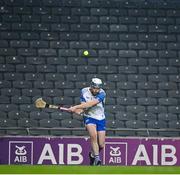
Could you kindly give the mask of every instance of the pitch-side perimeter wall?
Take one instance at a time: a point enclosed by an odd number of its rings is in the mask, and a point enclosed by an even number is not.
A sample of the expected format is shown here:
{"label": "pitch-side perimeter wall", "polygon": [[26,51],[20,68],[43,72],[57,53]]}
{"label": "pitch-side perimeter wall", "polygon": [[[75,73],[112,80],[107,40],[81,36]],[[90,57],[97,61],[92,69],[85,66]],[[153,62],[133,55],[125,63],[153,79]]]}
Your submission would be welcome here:
{"label": "pitch-side perimeter wall", "polygon": [[[88,154],[90,148],[89,139],[86,137],[0,137],[0,164],[44,164],[67,165],[89,165]],[[180,138],[107,138],[106,141],[104,150],[101,152],[101,156],[103,164],[108,165],[161,165],[167,166],[172,165],[180,166]]]}

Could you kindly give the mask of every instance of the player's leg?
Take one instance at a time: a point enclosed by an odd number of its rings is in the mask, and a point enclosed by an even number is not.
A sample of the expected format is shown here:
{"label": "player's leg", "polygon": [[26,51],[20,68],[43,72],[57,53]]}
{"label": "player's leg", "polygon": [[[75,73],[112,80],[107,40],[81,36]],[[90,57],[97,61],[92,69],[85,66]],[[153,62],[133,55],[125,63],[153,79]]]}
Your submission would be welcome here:
{"label": "player's leg", "polygon": [[97,140],[97,136],[96,125],[92,124],[88,124],[87,126],[86,124],[86,127],[90,137],[91,146],[93,151],[94,156],[95,155],[99,153],[99,148]]}
{"label": "player's leg", "polygon": [[99,148],[99,152],[104,148],[105,142],[106,131],[98,131],[98,142]]}
{"label": "player's leg", "polygon": [[95,159],[99,160],[99,147],[97,138],[97,134],[96,125],[94,124],[88,124],[87,123],[86,128],[88,132],[90,137],[90,141],[91,145],[92,153],[90,153],[90,162],[91,166],[93,164]]}
{"label": "player's leg", "polygon": [[99,149],[99,153],[100,155],[100,151],[104,148],[105,142],[106,130],[105,132],[106,129],[105,124],[105,122],[106,124],[105,119],[97,121],[97,129],[96,127],[97,131],[97,136]]}
{"label": "player's leg", "polygon": [[98,137],[99,153],[104,147],[105,143],[106,129],[106,125],[105,127],[106,123],[105,119],[102,120],[98,121],[97,127]]}
{"label": "player's leg", "polygon": [[89,153],[90,165],[93,165],[95,159],[94,155],[97,154],[98,154],[98,149],[99,149],[98,147],[97,136],[96,123],[94,119],[86,117],[84,117],[84,121],[86,129],[87,130],[90,137],[91,149],[91,151]]}

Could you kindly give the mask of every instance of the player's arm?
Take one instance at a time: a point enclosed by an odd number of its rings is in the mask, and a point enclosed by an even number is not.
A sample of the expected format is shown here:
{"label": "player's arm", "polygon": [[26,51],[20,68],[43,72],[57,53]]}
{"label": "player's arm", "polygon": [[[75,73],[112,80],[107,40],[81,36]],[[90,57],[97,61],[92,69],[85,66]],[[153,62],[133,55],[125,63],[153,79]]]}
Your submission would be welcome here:
{"label": "player's arm", "polygon": [[[82,109],[75,109],[74,111],[70,110],[70,112],[72,112],[76,114],[80,115],[84,113],[84,110]],[[69,107],[69,109],[70,109],[70,108]]]}
{"label": "player's arm", "polygon": [[87,102],[85,101],[84,100],[81,104],[73,106],[74,107],[69,108],[70,111],[73,112],[77,109],[84,109],[84,110],[92,107],[103,101],[105,97],[105,93],[101,93],[97,96],[96,97],[96,98],[92,100]]}
{"label": "player's arm", "polygon": [[78,109],[80,109],[85,110],[94,106],[101,102],[103,102],[104,99],[106,95],[103,91],[102,93],[99,93],[96,97],[96,98],[90,101],[86,101],[84,97],[83,98],[83,94],[82,93],[80,98],[81,100],[81,104],[73,106],[70,108],[69,109],[70,112],[73,112],[77,110]]}
{"label": "player's arm", "polygon": [[87,108],[92,107],[92,106],[97,104],[99,102],[95,101],[97,102],[93,102],[94,100],[87,102],[83,95],[83,93],[81,90],[81,94],[80,98],[81,104],[70,107],[69,110],[71,112],[77,113],[77,111],[80,112],[78,111],[83,112],[87,109]]}
{"label": "player's arm", "polygon": [[92,107],[96,105],[100,102],[98,99],[96,99],[86,102],[84,102],[78,105],[72,106],[74,107],[69,108],[70,111],[74,112],[79,109],[83,110],[84,109]]}

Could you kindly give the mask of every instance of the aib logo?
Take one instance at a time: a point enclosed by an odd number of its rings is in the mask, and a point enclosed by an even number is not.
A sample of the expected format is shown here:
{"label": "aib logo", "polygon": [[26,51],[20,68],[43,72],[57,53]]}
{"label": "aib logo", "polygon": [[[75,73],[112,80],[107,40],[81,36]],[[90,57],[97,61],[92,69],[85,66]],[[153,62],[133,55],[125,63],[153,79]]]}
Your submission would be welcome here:
{"label": "aib logo", "polygon": [[15,147],[17,148],[15,152],[16,155],[26,155],[27,151],[26,152],[25,146],[19,147],[16,145]]}
{"label": "aib logo", "polygon": [[118,163],[118,164],[122,162],[121,155],[120,147],[114,147],[110,146],[110,156],[109,163]]}
{"label": "aib logo", "polygon": [[111,146],[110,145],[111,152],[110,150],[110,155],[113,156],[120,156],[121,154],[120,147],[115,147],[115,148]]}
{"label": "aib logo", "polygon": [[10,141],[9,144],[9,164],[33,164],[33,144],[32,142],[24,141],[25,142],[21,141]]}
{"label": "aib logo", "polygon": [[105,145],[104,154],[103,158],[104,156],[104,162],[102,162],[106,165],[127,165],[127,143],[115,142],[106,142]]}

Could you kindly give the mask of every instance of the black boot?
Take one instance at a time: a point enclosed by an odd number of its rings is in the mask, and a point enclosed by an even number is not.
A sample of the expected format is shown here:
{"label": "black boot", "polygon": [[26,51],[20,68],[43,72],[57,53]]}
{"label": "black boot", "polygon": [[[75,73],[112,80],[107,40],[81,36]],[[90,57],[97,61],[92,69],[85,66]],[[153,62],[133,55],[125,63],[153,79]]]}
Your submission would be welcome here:
{"label": "black boot", "polygon": [[101,164],[101,160],[99,159],[95,159],[93,165],[96,166],[100,166]]}
{"label": "black boot", "polygon": [[93,165],[94,163],[95,158],[93,157],[91,152],[89,152],[90,165]]}

